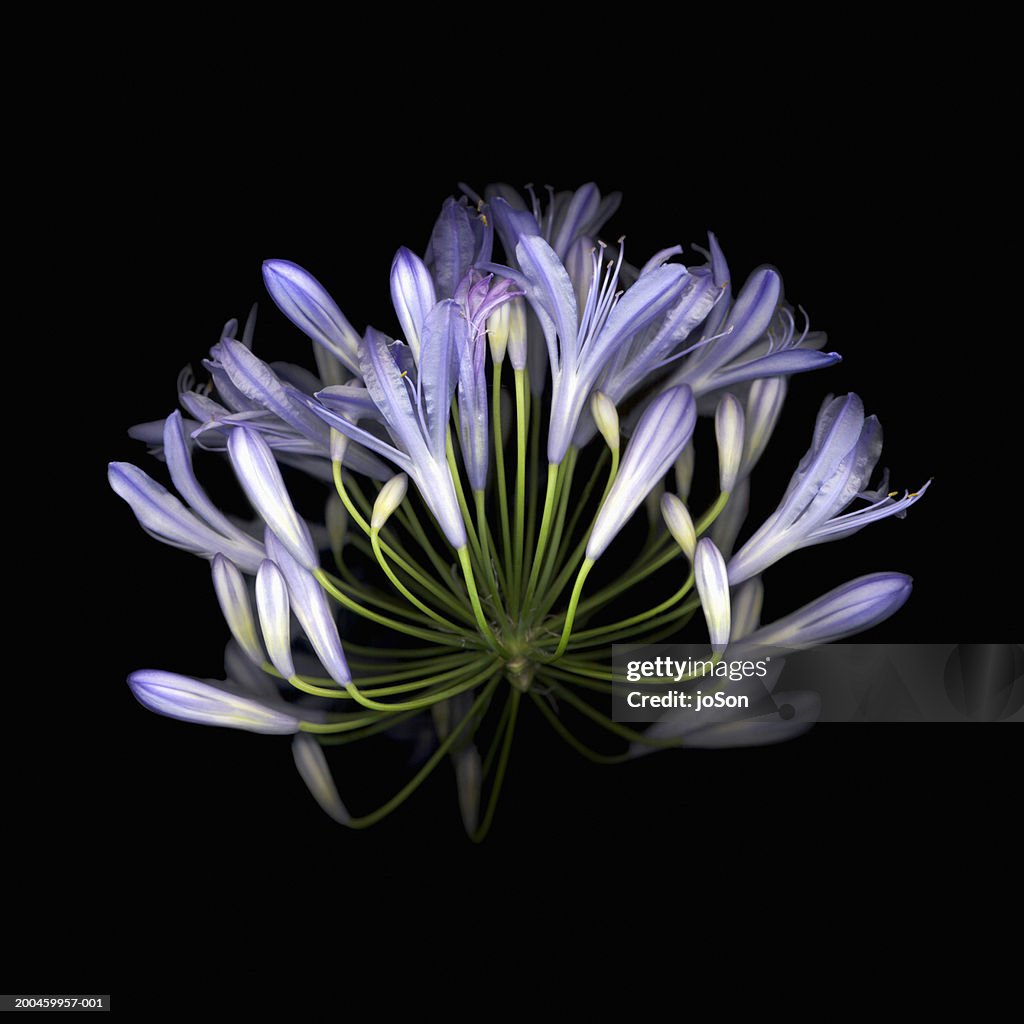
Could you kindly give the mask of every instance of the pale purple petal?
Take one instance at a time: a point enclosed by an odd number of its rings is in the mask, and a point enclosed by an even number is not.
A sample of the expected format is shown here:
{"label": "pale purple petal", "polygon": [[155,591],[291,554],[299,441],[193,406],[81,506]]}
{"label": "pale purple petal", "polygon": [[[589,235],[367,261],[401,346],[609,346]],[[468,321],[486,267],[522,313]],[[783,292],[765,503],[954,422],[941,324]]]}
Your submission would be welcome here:
{"label": "pale purple petal", "polygon": [[707,623],[712,649],[716,654],[721,655],[729,643],[731,627],[731,610],[728,575],[723,557],[713,542],[706,537],[697,542],[694,564],[695,585],[701,600],[702,609]]}
{"label": "pale purple petal", "polygon": [[247,583],[237,566],[221,554],[216,554],[211,563],[213,583],[217,599],[232,635],[240,647],[255,664],[263,665],[264,655],[258,636]]}
{"label": "pale purple petal", "polygon": [[258,570],[256,580],[256,602],[263,639],[270,660],[276,670],[286,679],[290,679],[295,673],[291,647],[290,618],[290,605],[285,578],[278,566],[268,558],[262,562]]}
{"label": "pale purple petal", "polygon": [[391,267],[391,295],[393,304],[406,341],[410,347],[414,357],[418,360],[421,343],[421,334],[426,317],[437,301],[433,280],[423,261],[408,249],[403,247],[398,250]]}
{"label": "pale purple petal", "polygon": [[266,545],[269,558],[276,563],[286,581],[291,607],[314,651],[328,673],[339,685],[344,686],[351,682],[351,676],[334,619],[326,595],[316,578],[295,559],[274,533],[267,529]]}
{"label": "pale purple petal", "polygon": [[744,651],[755,651],[773,648],[799,649],[837,641],[870,628],[894,614],[909,598],[913,583],[911,576],[893,572],[881,572],[860,577],[833,590],[795,612],[746,636],[742,645]]}
{"label": "pale purple petal", "polygon": [[299,732],[299,720],[293,716],[271,708],[255,700],[227,692],[209,683],[174,673],[158,670],[138,670],[127,678],[134,695],[143,705],[160,714],[198,724],[220,726],[267,734],[293,734]]}
{"label": "pale purple petal", "polygon": [[264,282],[273,300],[285,315],[315,342],[325,347],[354,373],[359,373],[359,358],[360,338],[326,290],[315,278],[302,268],[288,260],[267,260],[263,265]]}
{"label": "pale purple petal", "polygon": [[228,444],[228,450],[233,468],[250,502],[267,525],[301,564],[311,571],[318,567],[318,557],[306,524],[296,513],[271,450],[264,439],[259,434],[240,426],[232,431]]}
{"label": "pale purple petal", "polygon": [[128,503],[144,530],[164,543],[211,559],[216,553],[223,553],[246,571],[254,573],[263,555],[260,547],[254,540],[244,543],[223,536],[204,523],[163,487],[138,468],[130,464],[114,462],[108,467],[108,479],[113,490]]}
{"label": "pale purple petal", "polygon": [[662,478],[691,437],[696,421],[696,409],[691,390],[685,385],[669,389],[655,399],[643,414],[625,452],[616,478],[597,516],[586,551],[586,558],[593,560],[602,554],[655,485]]}

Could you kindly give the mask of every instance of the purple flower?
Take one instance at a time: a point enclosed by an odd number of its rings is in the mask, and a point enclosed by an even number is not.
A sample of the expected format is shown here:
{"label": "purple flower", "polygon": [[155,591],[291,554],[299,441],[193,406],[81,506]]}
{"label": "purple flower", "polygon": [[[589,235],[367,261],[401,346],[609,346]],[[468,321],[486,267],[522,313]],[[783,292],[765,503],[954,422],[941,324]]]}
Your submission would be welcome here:
{"label": "purple flower", "polygon": [[359,373],[359,356],[360,338],[324,287],[311,275],[298,265],[286,260],[266,260],[263,265],[264,282],[273,300],[285,315],[315,342],[323,347],[354,373]]}
{"label": "purple flower", "polygon": [[191,460],[191,442],[185,437],[181,414],[176,412],[165,420],[163,437],[165,454],[172,481],[191,507],[191,511],[163,487],[134,465],[119,462],[111,463],[108,470],[108,479],[113,490],[128,503],[145,531],[165,543],[211,559],[219,552],[247,572],[254,572],[264,556],[263,546],[235,525],[214,505],[196,479]]}
{"label": "purple flower", "polygon": [[283,711],[272,708],[256,700],[222,690],[212,683],[165,671],[148,669],[134,672],[127,679],[136,698],[149,709],[163,715],[199,724],[221,726],[268,734],[293,734],[299,732],[299,720]]}
{"label": "purple flower", "polygon": [[725,293],[705,322],[701,340],[708,343],[698,346],[673,374],[669,383],[688,383],[697,396],[760,378],[805,372],[834,364],[842,358],[836,353],[823,353],[813,350],[826,342],[823,334],[796,333],[793,315],[782,302],[782,283],[778,272],[769,267],[758,268],[747,280],[736,299],[732,300],[729,270],[716,238],[710,235],[710,256],[713,280]]}
{"label": "purple flower", "polygon": [[673,308],[688,285],[686,268],[669,264],[651,267],[641,274],[634,285],[621,294],[617,290],[623,255],[621,247],[617,258],[601,274],[597,250],[592,256],[593,276],[581,310],[569,274],[551,247],[538,235],[523,235],[514,249],[520,271],[497,267],[497,271],[511,277],[524,291],[540,323],[547,347],[553,383],[552,404],[548,436],[548,463],[557,464],[565,457],[591,394],[603,370],[619,349]]}
{"label": "purple flower", "polygon": [[[750,633],[742,639],[742,651],[763,651],[769,648],[798,649],[834,642],[866,630],[883,621],[900,609],[910,596],[913,581],[909,575],[893,572],[881,572],[860,577],[833,590],[789,615]],[[739,645],[733,648],[732,657],[739,658]]]}
{"label": "purple flower", "polygon": [[691,437],[696,421],[696,409],[690,389],[685,386],[671,388],[660,395],[649,405],[627,447],[614,482],[596,518],[586,551],[586,558],[593,561],[600,557],[650,491],[662,478]]}
{"label": "purple flower", "polygon": [[[881,426],[875,416],[865,418],[862,402],[856,394],[825,401],[817,420],[812,446],[800,463],[777,510],[753,535],[729,563],[729,577],[733,585],[758,574],[792,551],[846,536],[877,520],[903,513],[926,492],[928,485],[895,501],[895,492],[880,498],[864,490],[880,455],[882,444]],[[865,508],[843,514],[843,510],[857,497],[871,498],[872,503]]]}
{"label": "purple flower", "polygon": [[307,526],[295,511],[273,454],[261,435],[239,426],[232,431],[228,444],[229,455],[237,476],[251,503],[268,527],[302,565],[312,571],[319,567],[318,555]]}
{"label": "purple flower", "polygon": [[459,361],[469,341],[469,324],[460,305],[451,299],[438,303],[424,321],[419,366],[414,366],[409,348],[370,328],[361,352],[361,371],[374,412],[392,440],[391,445],[356,423],[368,414],[362,398],[353,388],[335,387],[319,392],[310,407],[335,430],[383,456],[409,475],[454,548],[466,545],[466,534],[446,456],[446,442],[450,404],[456,388]]}

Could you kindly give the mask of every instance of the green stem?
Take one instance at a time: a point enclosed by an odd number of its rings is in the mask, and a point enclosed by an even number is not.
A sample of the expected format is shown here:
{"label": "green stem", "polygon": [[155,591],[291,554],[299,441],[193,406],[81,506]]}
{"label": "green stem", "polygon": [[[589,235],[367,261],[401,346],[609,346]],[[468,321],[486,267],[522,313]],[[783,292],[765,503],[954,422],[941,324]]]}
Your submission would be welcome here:
{"label": "green stem", "polygon": [[439,745],[437,749],[416,775],[394,797],[372,813],[349,821],[349,827],[359,829],[372,826],[394,811],[421,785],[448,753],[476,712],[488,699],[502,676],[497,672],[473,704],[469,712]]}
{"label": "green stem", "polygon": [[564,653],[568,645],[575,617],[576,610],[585,581],[595,563],[593,559],[586,559],[582,564],[571,595],[568,609],[565,618],[565,622],[559,643],[551,659],[557,659]]}
{"label": "green stem", "polygon": [[[593,520],[551,587],[546,592],[539,610],[539,619],[546,615],[561,593],[572,574],[576,569],[586,550],[597,514],[604,503],[617,475],[621,453],[617,449],[612,452],[612,461],[606,485]],[[588,484],[580,505],[577,509],[577,517],[598,475],[601,463],[600,462]],[[609,451],[605,448],[604,456]]]}
{"label": "green stem", "polygon": [[452,585],[451,563],[446,563],[430,541],[413,507],[412,502],[407,500],[397,512],[400,519],[421,547],[425,551],[439,578],[453,595],[457,604],[463,595]]}
{"label": "green stem", "polygon": [[459,507],[465,524],[466,532],[472,551],[473,557],[477,560],[479,568],[483,569],[483,560],[479,540],[476,534],[472,518],[463,488],[453,445],[451,428],[449,428],[446,440],[446,447],[447,459]]}
{"label": "green stem", "polygon": [[[596,463],[580,497],[579,501],[575,503],[575,508],[559,547],[557,562],[563,564],[577,526],[582,515],[610,454],[610,450],[605,447]],[[605,487],[605,496],[610,485],[610,484]],[[603,503],[604,495],[598,505]],[[618,459],[616,458],[616,469]]]}
{"label": "green stem", "polygon": [[536,705],[557,734],[575,750],[590,761],[599,764],[621,764],[630,758],[628,752],[615,755],[602,754],[593,750],[573,735],[539,694],[531,691],[530,695]]}
{"label": "green stem", "polygon": [[371,528],[371,544],[378,563],[389,579],[399,592],[411,603],[425,615],[443,628],[458,632],[460,627],[435,611],[414,595],[401,581],[397,575],[391,568],[384,556],[379,536],[379,530]]}
{"label": "green stem", "polygon": [[510,707],[505,726],[501,751],[484,818],[479,827],[471,837],[473,841],[479,843],[485,838],[491,827],[505,776],[510,754],[515,727],[518,707],[521,696],[519,689],[512,687],[508,700]]}
{"label": "green stem", "polygon": [[474,491],[479,536],[481,544],[481,552],[484,569],[484,578],[488,587],[497,616],[506,625],[508,621],[504,614],[499,585],[494,573],[494,561],[491,556],[489,541],[490,535],[486,517],[485,494],[483,490]]}
{"label": "green stem", "polygon": [[597,637],[638,624],[658,615],[674,605],[684,597],[693,588],[694,578],[692,569],[683,586],[670,597],[646,611],[622,620],[591,629],[578,632],[575,637],[576,641]]}
{"label": "green stem", "polygon": [[503,440],[501,430],[501,388],[502,362],[493,364],[491,423],[494,447],[495,467],[500,506],[501,531],[506,580],[507,586],[512,587],[514,583],[513,570],[513,546],[511,528],[511,518],[508,498]]}
{"label": "green stem", "polygon": [[[443,700],[447,700],[479,685],[495,667],[495,660],[488,659],[485,669],[460,683],[443,690],[409,701],[390,703],[384,703],[373,700],[357,689],[354,685],[350,685],[349,690],[355,700],[362,706],[372,710],[386,712],[412,710],[429,707]],[[473,668],[483,663],[483,658],[474,663]]]}
{"label": "green stem", "polygon": [[558,505],[544,566],[538,584],[537,593],[541,595],[546,594],[551,577],[557,564],[557,552],[560,545],[565,524],[566,513],[578,454],[578,450],[570,446],[559,477]]}
{"label": "green stem", "polygon": [[[453,610],[463,613],[463,611],[451,594],[441,588],[419,567],[405,558],[382,540],[381,546],[390,558],[437,599]],[[340,463],[334,462],[332,468],[336,489],[350,515],[357,523],[369,538],[372,531],[369,523],[359,512],[348,493],[342,476]]]}
{"label": "green stem", "polygon": [[560,464],[549,463],[545,500],[538,537],[529,579],[522,608],[524,614],[528,614],[529,605],[538,581],[542,560],[545,553],[558,486]]}
{"label": "green stem", "polygon": [[477,589],[467,546],[463,545],[457,552],[462,566],[463,572],[471,602],[480,631],[494,649],[498,649],[498,643],[483,613]]}
{"label": "green stem", "polygon": [[[512,584],[515,606],[519,608],[522,594],[524,563],[524,515],[526,496],[526,461],[527,427],[526,409],[527,395],[527,376],[525,370],[516,370],[515,375],[517,439],[517,454],[516,471],[513,575]],[[536,433],[532,442],[536,444]]]}
{"label": "green stem", "polygon": [[327,573],[319,569],[314,572],[315,577],[329,594],[345,607],[367,619],[409,635],[441,645],[464,648],[467,646],[467,639],[464,633],[458,636],[416,627],[377,613],[356,602],[334,584]]}

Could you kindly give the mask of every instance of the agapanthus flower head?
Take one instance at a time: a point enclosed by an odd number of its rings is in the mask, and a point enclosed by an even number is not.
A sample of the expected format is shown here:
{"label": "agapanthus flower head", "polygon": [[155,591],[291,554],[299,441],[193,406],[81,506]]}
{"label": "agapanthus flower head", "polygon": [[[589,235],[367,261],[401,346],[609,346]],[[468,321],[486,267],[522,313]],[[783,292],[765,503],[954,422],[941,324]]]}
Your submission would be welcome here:
{"label": "agapanthus flower head", "polygon": [[[136,465],[112,462],[108,479],[146,531],[163,542],[206,558],[227,631],[226,680],[215,682],[158,670],[134,671],[128,683],[144,706],[183,721],[292,736],[294,764],[318,805],[337,823],[358,830],[395,811],[441,763],[451,763],[464,827],[475,840],[486,834],[509,766],[521,722],[545,724],[591,758],[610,759],[574,735],[577,718],[628,742],[611,760],[674,746],[729,746],[780,741],[811,727],[817,707],[807,694],[788,695],[791,716],[773,703],[785,658],[778,659],[754,713],[669,714],[642,733],[609,718],[612,644],[678,641],[690,624],[712,667],[759,650],[829,643],[868,628],[899,609],[910,593],[910,577],[886,571],[857,579],[764,626],[762,572],[798,548],[848,535],[876,519],[902,514],[925,490],[900,497],[868,482],[881,448],[881,429],[854,394],[825,402],[811,443],[775,513],[739,548],[758,464],[780,418],[790,375],[834,365],[839,359],[784,299],[779,271],[755,269],[737,293],[716,237],[692,259],[670,241],[635,268],[601,234],[620,202],[591,183],[574,190],[521,193],[503,184],[445,200],[424,251],[401,245],[390,265],[391,320],[358,333],[314,274],[285,259],[266,260],[263,280],[276,306],[313,341],[313,367],[271,361],[254,349],[255,317],[228,321],[196,378],[189,369],[179,378],[180,411],[131,430],[166,467],[177,497]],[[395,797],[361,818],[350,814],[335,784],[327,748],[381,734],[411,744],[412,776]],[[222,511],[198,482],[192,457],[228,462],[257,519],[244,523]],[[284,466],[328,487],[326,501],[293,500]],[[695,455],[697,416],[713,414],[716,450]],[[310,507],[324,509],[322,524],[306,517]],[[705,508],[693,497],[718,494]]]}

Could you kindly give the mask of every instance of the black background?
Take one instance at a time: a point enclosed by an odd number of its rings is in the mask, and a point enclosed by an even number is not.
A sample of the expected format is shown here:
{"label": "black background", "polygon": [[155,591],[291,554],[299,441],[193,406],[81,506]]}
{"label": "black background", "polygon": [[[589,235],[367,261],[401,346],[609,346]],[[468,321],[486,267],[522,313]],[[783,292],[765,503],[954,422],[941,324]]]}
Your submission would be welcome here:
{"label": "black background", "polygon": [[[885,520],[845,541],[799,554],[767,575],[769,619],[862,572],[898,568],[916,578],[911,603],[870,638],[898,642],[1013,641],[1020,608],[992,594],[991,580],[1020,566],[1005,482],[1018,473],[1019,435],[1002,397],[1008,383],[992,351],[999,328],[978,311],[994,309],[993,281],[967,250],[977,213],[937,199],[927,144],[852,114],[840,131],[807,137],[776,124],[755,146],[725,131],[720,142],[689,145],[665,124],[657,134],[617,127],[610,144],[549,150],[516,134],[413,140],[384,131],[368,140],[342,137],[342,152],[291,149],[265,138],[198,153],[178,147],[188,128],[138,140],[110,169],[99,212],[76,242],[94,289],[79,315],[97,362],[93,409],[101,428],[76,442],[72,464],[81,474],[72,565],[97,583],[68,605],[77,646],[59,744],[26,747],[30,782],[14,794],[37,832],[14,875],[43,900],[116,917],[119,933],[149,941],[180,923],[212,929],[195,940],[199,951],[217,949],[220,922],[295,920],[296,936],[321,900],[339,917],[384,911],[399,931],[442,913],[480,934],[513,892],[559,893],[585,886],[601,901],[638,900],[649,907],[671,897],[656,887],[629,888],[631,872],[718,873],[728,891],[771,900],[789,871],[826,868],[841,854],[854,872],[935,856],[963,832],[995,836],[1021,746],[1015,729],[986,726],[821,726],[796,742],[772,748],[656,756],[616,769],[582,763],[530,713],[522,723],[494,830],[482,848],[464,839],[447,765],[394,816],[367,833],[349,833],[322,816],[293,770],[287,740],[191,726],[154,716],[136,704],[123,681],[135,667],[159,667],[207,678],[221,674],[225,633],[204,562],[150,541],[105,482],[104,463],[115,458],[153,468],[126,427],[172,411],[178,369],[200,363],[225,320],[262,301],[255,352],[309,363],[308,345],[263,296],[259,263],[270,256],[293,259],[321,278],[356,327],[390,327],[387,271],[398,244],[422,251],[441,201],[464,179],[478,189],[493,179],[570,187],[591,179],[626,196],[605,237],[626,234],[628,255],[638,264],[657,248],[718,233],[737,281],[764,261],[781,268],[789,300],[803,305],[845,362],[795,381],[771,453],[754,479],[755,510],[770,511],[808,441],[822,394],[856,390],[882,421],[894,489],[936,481],[905,521]],[[402,748],[337,759],[340,792],[354,814],[371,808],[403,777]],[[230,476],[211,456],[198,464],[203,481]],[[55,807],[75,839],[62,838],[46,812]],[[54,859],[58,841],[76,855]]]}

